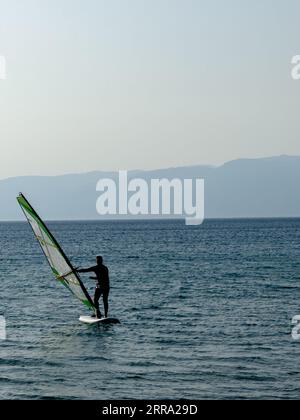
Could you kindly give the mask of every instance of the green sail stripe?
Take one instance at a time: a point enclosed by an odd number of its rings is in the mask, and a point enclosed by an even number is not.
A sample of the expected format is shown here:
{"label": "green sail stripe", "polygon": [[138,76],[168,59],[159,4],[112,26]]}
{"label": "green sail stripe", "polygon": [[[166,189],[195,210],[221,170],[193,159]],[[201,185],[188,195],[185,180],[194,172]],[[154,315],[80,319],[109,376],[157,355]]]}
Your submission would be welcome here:
{"label": "green sail stripe", "polygon": [[41,237],[37,235],[36,236],[37,238],[41,244],[45,246],[49,246],[54,248],[58,250],[57,246],[55,244],[47,242]]}
{"label": "green sail stripe", "polygon": [[[37,223],[39,226],[47,236],[49,240],[53,243],[52,240],[52,238],[48,231],[33,209],[27,205],[26,201],[22,198],[24,197],[18,197],[18,199],[17,199],[19,203],[24,209],[26,211],[30,214]],[[56,246],[54,247],[58,249]],[[54,245],[55,244],[51,245],[54,246]]]}

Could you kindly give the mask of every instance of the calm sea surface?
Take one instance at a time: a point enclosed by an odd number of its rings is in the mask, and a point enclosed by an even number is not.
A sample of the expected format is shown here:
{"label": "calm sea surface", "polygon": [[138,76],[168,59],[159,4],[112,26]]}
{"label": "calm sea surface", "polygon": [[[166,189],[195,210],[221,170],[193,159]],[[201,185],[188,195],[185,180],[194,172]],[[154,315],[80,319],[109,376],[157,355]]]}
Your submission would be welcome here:
{"label": "calm sea surface", "polygon": [[[75,266],[88,266],[94,264],[94,255],[103,254],[111,272],[111,315],[119,318],[123,324],[119,326],[86,327],[78,322],[78,316],[87,314],[85,308],[52,278],[49,268],[27,223],[0,223],[0,315],[5,316],[7,323],[7,341],[0,341],[0,399],[139,399],[184,398],[207,399],[300,398],[300,343],[291,339],[291,319],[300,312],[300,220],[253,220],[207,221],[200,228],[186,227],[183,222],[80,222],[48,223]],[[93,291],[94,282],[84,275],[83,279],[89,290]]]}

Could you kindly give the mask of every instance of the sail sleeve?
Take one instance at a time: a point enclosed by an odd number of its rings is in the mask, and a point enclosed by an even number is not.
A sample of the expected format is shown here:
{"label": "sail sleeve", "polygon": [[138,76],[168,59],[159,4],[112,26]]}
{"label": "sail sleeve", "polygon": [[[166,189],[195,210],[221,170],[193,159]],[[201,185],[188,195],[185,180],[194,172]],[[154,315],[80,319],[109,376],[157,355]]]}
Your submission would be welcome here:
{"label": "sail sleeve", "polygon": [[71,263],[50,231],[23,195],[21,193],[17,200],[23,211],[48,261],[55,278],[66,287],[85,305],[92,310],[96,310],[92,300],[84,286],[79,276],[75,271]]}

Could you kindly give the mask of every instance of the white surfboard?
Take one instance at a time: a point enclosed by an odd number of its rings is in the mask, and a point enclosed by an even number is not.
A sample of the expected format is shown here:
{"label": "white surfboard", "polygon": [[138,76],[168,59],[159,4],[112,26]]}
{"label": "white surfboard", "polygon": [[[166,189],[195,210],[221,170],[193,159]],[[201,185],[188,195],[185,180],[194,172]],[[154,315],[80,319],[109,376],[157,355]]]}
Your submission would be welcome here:
{"label": "white surfboard", "polygon": [[81,316],[79,319],[79,321],[85,324],[91,325],[96,324],[120,324],[120,322],[118,319],[112,318],[103,318],[99,319],[94,317],[88,316]]}

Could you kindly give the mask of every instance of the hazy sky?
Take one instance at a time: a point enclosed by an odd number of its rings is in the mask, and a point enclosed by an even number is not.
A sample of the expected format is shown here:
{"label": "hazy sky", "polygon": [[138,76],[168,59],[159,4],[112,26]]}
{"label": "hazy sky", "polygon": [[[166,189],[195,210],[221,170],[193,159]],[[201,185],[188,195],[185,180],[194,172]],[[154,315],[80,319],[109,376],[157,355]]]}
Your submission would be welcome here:
{"label": "hazy sky", "polygon": [[34,174],[56,174],[97,170],[144,169],[194,164],[217,164],[240,157],[256,157],[283,154],[300,154],[300,82],[291,79],[291,57],[300,53],[300,0],[45,0],[0,0],[0,54],[7,58],[7,81],[0,80],[0,177]]}

